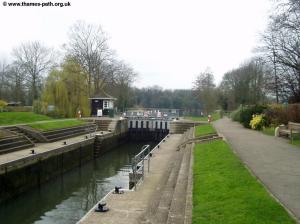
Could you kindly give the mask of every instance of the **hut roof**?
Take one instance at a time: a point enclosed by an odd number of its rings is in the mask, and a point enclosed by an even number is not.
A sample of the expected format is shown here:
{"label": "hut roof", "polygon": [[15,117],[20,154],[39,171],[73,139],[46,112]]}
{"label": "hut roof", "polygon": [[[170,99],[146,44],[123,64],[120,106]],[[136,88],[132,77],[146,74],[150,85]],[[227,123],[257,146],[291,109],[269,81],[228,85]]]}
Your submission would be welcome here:
{"label": "hut roof", "polygon": [[104,99],[109,100],[118,100],[112,96],[108,94],[103,90],[100,91],[93,96],[88,99],[102,99],[106,100]]}

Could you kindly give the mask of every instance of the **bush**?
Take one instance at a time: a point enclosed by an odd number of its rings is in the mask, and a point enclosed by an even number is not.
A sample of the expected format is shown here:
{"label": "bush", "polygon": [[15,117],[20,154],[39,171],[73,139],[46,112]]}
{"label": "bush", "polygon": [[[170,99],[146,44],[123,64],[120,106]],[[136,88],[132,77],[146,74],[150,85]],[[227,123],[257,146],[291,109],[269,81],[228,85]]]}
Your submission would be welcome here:
{"label": "bush", "polygon": [[0,100],[0,111],[3,111],[4,107],[6,107],[7,106],[7,102],[3,100]]}
{"label": "bush", "polygon": [[252,119],[253,115],[260,114],[261,114],[269,107],[265,105],[255,105],[253,106],[247,106],[242,109],[240,115],[240,121],[243,125],[244,127],[249,128],[250,128],[250,122]]}
{"label": "bush", "polygon": [[262,114],[258,115],[254,115],[251,121],[250,122],[251,129],[257,130],[261,130],[265,127],[267,122],[266,123],[266,119],[264,115]]}
{"label": "bush", "polygon": [[33,103],[33,111],[34,113],[46,115],[48,111],[48,106],[47,102],[44,102],[39,100],[35,100]]}
{"label": "bush", "polygon": [[55,110],[47,112],[47,114],[46,115],[52,118],[58,119],[61,118],[65,118],[63,114],[61,114],[58,110]]}
{"label": "bush", "polygon": [[289,121],[294,122],[300,123],[300,104],[289,104],[288,106],[284,106],[281,104],[272,104],[265,112],[266,117],[270,122],[272,124],[275,126],[277,126],[281,124],[287,124]]}
{"label": "bush", "polygon": [[240,117],[242,109],[242,106],[239,106],[238,109],[237,109],[230,114],[232,115],[230,115],[232,120],[235,121],[241,122],[240,121]]}
{"label": "bush", "polygon": [[275,126],[275,127],[280,125],[281,124],[287,124],[289,120],[288,117],[287,109],[282,106],[281,104],[271,104],[268,109],[265,111],[266,119],[269,120],[269,124],[270,123]]}

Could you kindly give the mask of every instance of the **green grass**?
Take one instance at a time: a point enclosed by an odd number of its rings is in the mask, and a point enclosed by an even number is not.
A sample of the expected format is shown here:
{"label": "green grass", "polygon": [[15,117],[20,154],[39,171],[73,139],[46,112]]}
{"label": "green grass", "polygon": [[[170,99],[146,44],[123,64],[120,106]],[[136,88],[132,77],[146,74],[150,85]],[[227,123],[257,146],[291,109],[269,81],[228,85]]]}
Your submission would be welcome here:
{"label": "green grass", "polygon": [[275,132],[275,127],[267,127],[263,129],[262,132],[267,135],[274,136]]}
{"label": "green grass", "polygon": [[290,141],[290,143],[299,147],[300,147],[300,134],[294,134],[293,137],[293,141]]}
{"label": "green grass", "polygon": [[[208,121],[208,117],[207,116],[201,117],[189,116],[187,116],[183,118],[194,121]],[[220,119],[220,115],[217,111],[216,113],[213,113],[212,116],[212,121],[216,121],[216,120]]]}
{"label": "green grass", "polygon": [[300,139],[294,139],[293,142],[290,143],[297,146],[300,147]]}
{"label": "green grass", "polygon": [[295,223],[282,206],[273,199],[263,187],[248,171],[224,141],[219,140],[195,146],[194,155],[194,160],[193,173],[194,177],[193,190],[193,224],[255,224],[284,224]]}
{"label": "green grass", "polygon": [[206,124],[208,125],[202,125],[196,126],[195,131],[195,136],[197,137],[206,135],[211,134],[217,133],[216,132],[214,128],[213,128],[211,124]]}
{"label": "green grass", "polygon": [[29,123],[39,121],[48,120],[52,119],[50,117],[43,115],[36,114],[32,112],[0,112],[0,125],[11,125],[25,123]]}
{"label": "green grass", "polygon": [[63,128],[72,127],[80,125],[85,124],[85,122],[81,120],[71,119],[69,120],[59,120],[46,122],[40,123],[29,124],[29,126],[35,129],[37,129],[41,131],[46,131],[58,129]]}

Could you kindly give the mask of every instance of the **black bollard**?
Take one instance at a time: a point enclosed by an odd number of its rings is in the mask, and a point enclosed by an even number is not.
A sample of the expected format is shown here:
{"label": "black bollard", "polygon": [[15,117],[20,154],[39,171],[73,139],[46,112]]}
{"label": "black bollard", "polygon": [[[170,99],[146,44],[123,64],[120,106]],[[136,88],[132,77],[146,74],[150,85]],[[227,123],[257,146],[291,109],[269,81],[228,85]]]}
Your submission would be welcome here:
{"label": "black bollard", "polygon": [[94,210],[97,212],[106,212],[110,209],[106,206],[106,203],[104,202],[99,202],[97,208]]}
{"label": "black bollard", "polygon": [[121,190],[120,191],[121,187],[119,186],[115,186],[115,189],[114,194],[122,194],[125,192]]}

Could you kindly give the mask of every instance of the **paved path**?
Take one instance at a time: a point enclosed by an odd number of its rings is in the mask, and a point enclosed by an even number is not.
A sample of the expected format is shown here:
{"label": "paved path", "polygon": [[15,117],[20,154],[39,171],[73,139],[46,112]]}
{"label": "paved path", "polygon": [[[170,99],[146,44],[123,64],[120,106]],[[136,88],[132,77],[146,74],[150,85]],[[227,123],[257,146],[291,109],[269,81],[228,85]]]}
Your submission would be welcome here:
{"label": "paved path", "polygon": [[285,140],[270,136],[265,135],[259,132],[243,128],[238,122],[232,122],[229,118],[224,118],[213,123],[217,131],[224,136],[238,155],[251,170],[280,201],[287,208],[300,220],[300,148],[287,143]]}
{"label": "paved path", "polygon": [[[12,152],[0,155],[0,166],[7,163],[12,161],[34,156],[39,154],[40,153],[51,152],[49,151],[55,150],[64,146],[62,142],[66,141],[68,145],[81,142],[85,140],[85,136],[88,136],[88,139],[94,138],[94,132],[93,135],[87,134],[82,135],[66,139],[60,140],[55,142],[47,143],[36,143],[34,147],[32,147]],[[31,152],[32,149],[34,149],[36,154],[32,155]],[[102,131],[103,134],[109,134],[109,132]],[[101,132],[100,131],[95,133],[95,134],[99,134]]]}

